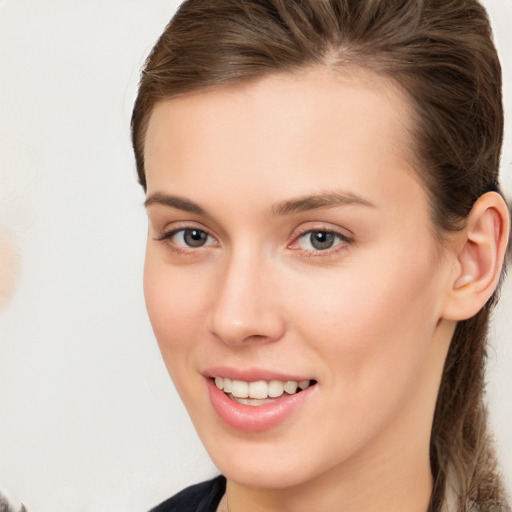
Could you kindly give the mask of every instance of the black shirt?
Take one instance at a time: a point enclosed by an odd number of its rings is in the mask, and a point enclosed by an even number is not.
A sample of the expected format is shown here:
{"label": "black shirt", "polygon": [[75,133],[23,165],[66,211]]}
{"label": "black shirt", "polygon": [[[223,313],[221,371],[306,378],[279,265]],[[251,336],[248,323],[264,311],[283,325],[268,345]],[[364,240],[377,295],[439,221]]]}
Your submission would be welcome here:
{"label": "black shirt", "polygon": [[223,476],[219,476],[214,479],[191,486],[183,490],[154,508],[149,512],[215,512],[225,492],[226,484],[226,480]]}

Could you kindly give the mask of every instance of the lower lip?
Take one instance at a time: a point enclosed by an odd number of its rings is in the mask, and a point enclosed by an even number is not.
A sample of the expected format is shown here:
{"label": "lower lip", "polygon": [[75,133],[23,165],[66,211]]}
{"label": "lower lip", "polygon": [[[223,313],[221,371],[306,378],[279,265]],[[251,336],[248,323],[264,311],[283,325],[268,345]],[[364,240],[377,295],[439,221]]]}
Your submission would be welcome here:
{"label": "lower lip", "polygon": [[282,423],[299,408],[305,403],[315,390],[317,386],[313,385],[302,391],[291,395],[285,394],[277,398],[273,402],[257,406],[251,406],[239,403],[232,400],[221,390],[217,387],[212,379],[207,378],[207,384],[210,400],[215,410],[219,416],[226,424],[235,429],[250,432],[258,432],[274,428]]}

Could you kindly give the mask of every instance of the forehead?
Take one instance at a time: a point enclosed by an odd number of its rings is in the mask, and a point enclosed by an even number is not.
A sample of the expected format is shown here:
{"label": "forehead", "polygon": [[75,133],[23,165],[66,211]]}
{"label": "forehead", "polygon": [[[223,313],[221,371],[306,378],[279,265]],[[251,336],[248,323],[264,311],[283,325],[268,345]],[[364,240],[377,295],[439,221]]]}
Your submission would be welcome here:
{"label": "forehead", "polygon": [[[355,120],[370,121],[388,126],[390,135],[407,137],[412,119],[412,110],[408,96],[391,79],[358,67],[336,68],[324,66],[316,66],[299,72],[273,75],[253,82],[229,85],[208,90],[204,90],[157,102],[149,118],[145,139],[146,153],[153,148],[148,147],[158,136],[159,129],[164,126],[176,136],[182,130],[193,126],[197,129],[214,119],[225,127],[230,122],[235,122],[241,130],[261,118],[268,123],[267,131],[292,127],[285,122],[303,121],[309,116],[309,123],[327,124],[337,113]],[[183,124],[183,118],[187,118],[187,123]]]}
{"label": "forehead", "polygon": [[408,97],[390,80],[362,69],[338,70],[322,66],[292,74],[275,75],[252,83],[219,88],[163,101],[156,105],[150,119],[146,136],[145,154],[148,191],[162,189],[170,179],[176,187],[185,179],[210,180],[212,175],[231,182],[242,179],[245,185],[259,187],[269,176],[292,192],[301,195],[302,190],[293,190],[300,176],[312,175],[319,189],[325,189],[329,181],[343,179],[342,186],[364,188],[365,183],[355,177],[366,176],[367,181],[375,179],[378,173],[386,169],[386,177],[391,179],[395,168],[413,170],[408,163],[412,115]]}

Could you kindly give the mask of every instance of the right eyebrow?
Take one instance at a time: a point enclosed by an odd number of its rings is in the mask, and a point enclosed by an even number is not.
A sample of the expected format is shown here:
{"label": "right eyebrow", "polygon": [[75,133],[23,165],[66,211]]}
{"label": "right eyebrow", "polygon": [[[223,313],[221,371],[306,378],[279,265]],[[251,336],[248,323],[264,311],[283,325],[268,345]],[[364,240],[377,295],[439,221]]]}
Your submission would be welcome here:
{"label": "right eyebrow", "polygon": [[326,191],[319,193],[283,201],[273,206],[272,211],[274,215],[282,216],[304,211],[348,205],[362,205],[367,207],[376,208],[371,202],[357,195],[350,192],[334,191]]}
{"label": "right eyebrow", "polygon": [[153,205],[160,205],[180,210],[187,212],[206,216],[208,215],[206,211],[196,203],[180,196],[171,195],[159,192],[155,192],[146,198],[144,205],[147,208]]}

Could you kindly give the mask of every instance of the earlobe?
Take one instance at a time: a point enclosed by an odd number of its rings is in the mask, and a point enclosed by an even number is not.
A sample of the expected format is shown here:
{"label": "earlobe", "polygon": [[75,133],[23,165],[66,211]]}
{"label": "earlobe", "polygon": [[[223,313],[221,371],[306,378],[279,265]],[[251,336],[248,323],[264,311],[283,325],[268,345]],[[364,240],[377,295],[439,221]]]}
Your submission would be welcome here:
{"label": "earlobe", "polygon": [[493,293],[499,281],[507,247],[510,228],[510,217],[507,205],[502,197],[494,192],[489,192],[480,197],[474,206],[468,218],[465,228],[456,234],[457,257],[444,310],[444,318],[457,321],[468,319],[473,316],[482,308]]}

